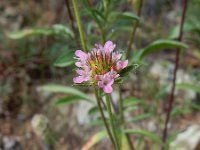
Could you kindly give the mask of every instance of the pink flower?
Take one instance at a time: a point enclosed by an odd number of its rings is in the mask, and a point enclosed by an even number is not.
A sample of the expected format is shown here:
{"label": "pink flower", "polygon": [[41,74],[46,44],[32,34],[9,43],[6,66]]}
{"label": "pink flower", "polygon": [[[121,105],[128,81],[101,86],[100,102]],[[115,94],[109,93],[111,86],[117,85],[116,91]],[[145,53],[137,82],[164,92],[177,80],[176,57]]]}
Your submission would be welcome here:
{"label": "pink flower", "polygon": [[116,51],[113,49],[117,46],[111,41],[107,41],[104,46],[103,46],[99,44],[95,44],[95,48],[88,53],[82,52],[84,51],[78,50],[75,53],[75,54],[77,61],[75,64],[78,68],[76,72],[77,72],[78,76],[73,79],[74,83],[79,84],[83,83],[84,82],[89,82],[96,85],[101,88],[102,88],[105,93],[110,93],[114,90],[113,89],[112,85],[114,84],[116,78],[120,77],[121,76],[117,73],[120,71],[125,68],[128,64],[128,60],[122,61],[120,60],[122,56],[122,54],[121,54]]}
{"label": "pink flower", "polygon": [[124,60],[126,61],[118,61],[116,64],[117,70],[121,70],[127,67],[128,65],[128,60]]}

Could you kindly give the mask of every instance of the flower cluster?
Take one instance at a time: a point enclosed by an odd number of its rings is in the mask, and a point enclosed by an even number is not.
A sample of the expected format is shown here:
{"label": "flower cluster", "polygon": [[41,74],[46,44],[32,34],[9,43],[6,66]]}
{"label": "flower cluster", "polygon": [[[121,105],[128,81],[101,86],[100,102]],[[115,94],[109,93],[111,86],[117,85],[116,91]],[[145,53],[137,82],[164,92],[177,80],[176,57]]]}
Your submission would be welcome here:
{"label": "flower cluster", "polygon": [[113,90],[112,86],[114,83],[115,79],[119,77],[119,73],[122,69],[126,68],[128,64],[128,60],[122,61],[120,60],[122,56],[122,54],[121,54],[116,51],[113,49],[117,46],[111,41],[107,41],[104,46],[97,44],[96,43],[95,48],[88,53],[86,53],[80,50],[76,50],[75,55],[76,55],[75,59],[79,60],[74,64],[79,68],[76,71],[78,75],[78,76],[73,79],[74,83],[79,84],[86,82],[88,82],[97,85],[101,88],[102,88],[105,93],[111,93]]}

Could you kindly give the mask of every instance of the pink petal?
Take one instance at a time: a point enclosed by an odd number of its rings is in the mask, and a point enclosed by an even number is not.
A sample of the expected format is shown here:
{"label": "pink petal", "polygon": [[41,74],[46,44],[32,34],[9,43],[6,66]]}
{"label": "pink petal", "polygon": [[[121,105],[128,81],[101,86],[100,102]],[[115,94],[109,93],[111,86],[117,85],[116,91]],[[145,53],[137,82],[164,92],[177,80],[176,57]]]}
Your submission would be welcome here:
{"label": "pink petal", "polygon": [[77,62],[74,64],[78,67],[82,67],[82,63],[81,62]]}
{"label": "pink petal", "polygon": [[112,52],[114,49],[116,45],[112,43],[114,42],[110,41],[107,41],[104,46],[104,51],[107,52]]}
{"label": "pink petal", "polygon": [[76,83],[80,83],[84,82],[85,78],[84,80],[84,77],[80,76],[73,78],[73,82]]}
{"label": "pink petal", "polygon": [[128,60],[124,60],[126,61],[118,61],[116,65],[118,71],[119,70],[126,68],[128,64]]}
{"label": "pink petal", "polygon": [[85,73],[85,71],[80,69],[76,70],[77,74],[82,75],[86,74]]}
{"label": "pink petal", "polygon": [[87,58],[87,54],[81,50],[76,50],[75,55],[81,59],[82,60],[86,59]]}
{"label": "pink petal", "polygon": [[99,80],[98,85],[100,88],[104,88],[105,85],[104,84],[101,80],[100,82]]}
{"label": "pink petal", "polygon": [[111,85],[108,85],[103,88],[103,89],[105,93],[112,93],[113,89]]}

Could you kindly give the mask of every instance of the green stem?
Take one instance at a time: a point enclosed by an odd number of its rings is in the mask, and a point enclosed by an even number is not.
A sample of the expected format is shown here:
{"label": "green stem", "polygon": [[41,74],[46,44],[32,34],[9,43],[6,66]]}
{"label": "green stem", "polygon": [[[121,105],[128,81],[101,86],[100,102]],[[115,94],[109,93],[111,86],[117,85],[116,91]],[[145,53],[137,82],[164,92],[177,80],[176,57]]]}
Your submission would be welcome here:
{"label": "green stem", "polygon": [[[126,57],[128,58],[130,54],[132,47],[133,44],[135,39],[135,35],[137,28],[139,25],[139,21],[136,21],[135,23],[134,21],[132,33],[129,41],[128,49],[126,53]],[[139,0],[139,7],[137,13],[137,14],[140,18],[142,6],[143,4],[143,0]]]}
{"label": "green stem", "polygon": [[109,128],[108,123],[106,121],[105,115],[104,115],[102,106],[101,105],[100,100],[101,100],[98,95],[98,92],[96,88],[94,88],[95,90],[95,95],[99,110],[100,110],[101,117],[103,121],[105,127],[109,137],[114,147],[115,147],[115,143],[111,132]]}
{"label": "green stem", "polygon": [[123,107],[122,94],[122,90],[120,84],[119,86],[119,96],[120,100],[119,98],[119,104],[120,116],[120,120],[121,124],[124,124],[124,114]]}
{"label": "green stem", "polygon": [[112,112],[110,99],[110,95],[108,94],[106,94],[106,101],[107,109],[109,116],[110,123],[113,134],[115,140],[116,148],[118,150],[120,150],[120,147],[117,135],[115,126],[114,121],[115,120],[113,115]]}
{"label": "green stem", "polygon": [[[123,104],[122,93],[122,89],[120,85],[119,86],[119,103],[120,117],[120,122],[123,128],[124,128],[125,124],[124,126],[125,123],[124,114]],[[127,141],[129,145],[130,150],[134,150],[134,148],[130,139],[130,136],[127,134],[125,134]]]}
{"label": "green stem", "polygon": [[72,0],[72,2],[74,9],[75,16],[77,23],[79,31],[81,42],[82,46],[84,51],[87,52],[87,49],[85,37],[82,25],[80,18],[80,17],[77,5],[77,0]]}

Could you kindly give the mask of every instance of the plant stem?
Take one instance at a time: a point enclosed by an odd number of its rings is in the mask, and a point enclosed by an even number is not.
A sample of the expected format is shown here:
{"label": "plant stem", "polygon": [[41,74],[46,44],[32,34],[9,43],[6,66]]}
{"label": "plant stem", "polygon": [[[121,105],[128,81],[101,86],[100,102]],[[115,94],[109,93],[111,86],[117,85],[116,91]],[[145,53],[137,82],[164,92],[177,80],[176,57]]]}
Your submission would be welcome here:
{"label": "plant stem", "polygon": [[[131,35],[129,42],[128,49],[126,53],[126,57],[128,58],[130,54],[132,48],[133,42],[134,44],[135,35],[137,28],[139,25],[139,21],[137,21],[133,23],[133,27]],[[141,15],[141,13],[143,2],[143,0],[139,0],[139,7],[137,13],[138,17],[142,16]]]}
{"label": "plant stem", "polygon": [[108,94],[106,94],[106,101],[107,109],[109,116],[110,123],[113,135],[115,140],[116,148],[118,150],[120,150],[120,147],[117,135],[114,122],[115,120],[113,115],[112,112],[110,99],[110,95]]}
{"label": "plant stem", "polygon": [[119,86],[119,103],[120,117],[120,123],[123,124],[124,124],[124,115],[123,106],[123,102],[122,99],[123,101],[122,96],[122,90],[120,84]]}
{"label": "plant stem", "polygon": [[77,0],[72,0],[72,3],[74,8],[75,16],[77,23],[79,31],[81,42],[82,46],[84,51],[87,52],[87,49],[85,37],[82,25],[80,18],[80,17],[77,5]]}
{"label": "plant stem", "polygon": [[67,9],[68,15],[71,23],[71,27],[74,32],[75,32],[74,19],[70,8],[70,4],[69,0],[65,0],[65,2]]}
{"label": "plant stem", "polygon": [[[177,72],[179,65],[179,58],[180,54],[180,50],[179,47],[176,51],[175,67],[173,72],[173,76],[171,92],[169,99],[169,105],[166,115],[165,125],[164,127],[162,141],[163,139],[163,143],[167,142],[166,141],[166,140],[168,133],[168,126],[167,128],[170,119],[170,115],[173,108],[174,99],[174,95],[176,84],[176,78]],[[183,0],[183,7],[181,21],[180,25],[180,29],[179,34],[178,41],[181,41],[182,39],[183,31],[183,27],[185,19],[186,12],[187,10],[187,2],[188,2],[187,0]],[[160,148],[163,149],[164,149],[164,147]]]}
{"label": "plant stem", "polygon": [[[125,124],[124,126],[125,123],[124,114],[123,104],[122,93],[122,89],[120,85],[119,86],[119,103],[120,117],[120,122],[123,128],[124,128]],[[127,134],[125,134],[127,140],[129,145],[130,150],[134,150],[134,148],[130,139],[130,136]]]}
{"label": "plant stem", "polygon": [[115,147],[115,143],[111,132],[110,130],[107,122],[105,116],[103,112],[103,109],[100,102],[101,99],[99,97],[98,92],[96,88],[94,88],[95,90],[95,95],[99,110],[100,110],[101,117],[103,121],[105,127],[109,137],[114,147]]}

